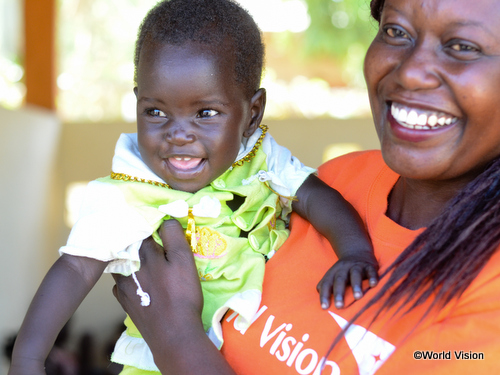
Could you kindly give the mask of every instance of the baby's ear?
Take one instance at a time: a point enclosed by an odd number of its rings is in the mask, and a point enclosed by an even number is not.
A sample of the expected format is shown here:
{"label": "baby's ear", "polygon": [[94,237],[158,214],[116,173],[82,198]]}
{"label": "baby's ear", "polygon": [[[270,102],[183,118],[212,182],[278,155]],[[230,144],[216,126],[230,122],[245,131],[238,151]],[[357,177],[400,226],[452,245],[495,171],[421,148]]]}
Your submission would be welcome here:
{"label": "baby's ear", "polygon": [[244,132],[243,135],[248,138],[253,134],[260,124],[263,118],[266,102],[266,91],[264,88],[260,88],[253,96],[250,103],[251,109],[251,120],[247,128]]}

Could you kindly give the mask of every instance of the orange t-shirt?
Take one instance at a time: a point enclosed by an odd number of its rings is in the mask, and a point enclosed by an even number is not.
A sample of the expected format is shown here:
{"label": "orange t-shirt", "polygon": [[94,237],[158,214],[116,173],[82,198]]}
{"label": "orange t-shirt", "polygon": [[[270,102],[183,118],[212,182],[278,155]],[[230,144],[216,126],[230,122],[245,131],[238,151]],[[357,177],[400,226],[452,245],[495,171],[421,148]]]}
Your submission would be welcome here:
{"label": "orange t-shirt", "polygon": [[[224,343],[222,352],[238,374],[308,374],[319,375],[322,364],[325,368],[321,374],[448,374],[489,374],[500,373],[500,253],[495,254],[460,299],[436,313],[430,314],[418,325],[426,305],[403,316],[384,313],[372,324],[374,306],[358,319],[325,360],[325,356],[333,340],[345,324],[380,287],[371,290],[359,301],[344,309],[339,310],[333,307],[326,311],[321,309],[316,286],[323,275],[337,259],[328,242],[306,221],[296,215],[292,219],[292,229],[290,238],[267,264],[263,290],[263,301],[256,320],[246,332],[240,332],[234,326],[234,314],[227,314],[223,322]],[[324,181],[341,192],[360,214],[366,224],[382,271],[424,230],[413,231],[400,226],[385,216],[388,195],[399,177],[384,164],[380,152],[371,151],[352,154],[330,161],[320,168],[319,175]],[[346,304],[354,301],[350,289],[346,296]]]}

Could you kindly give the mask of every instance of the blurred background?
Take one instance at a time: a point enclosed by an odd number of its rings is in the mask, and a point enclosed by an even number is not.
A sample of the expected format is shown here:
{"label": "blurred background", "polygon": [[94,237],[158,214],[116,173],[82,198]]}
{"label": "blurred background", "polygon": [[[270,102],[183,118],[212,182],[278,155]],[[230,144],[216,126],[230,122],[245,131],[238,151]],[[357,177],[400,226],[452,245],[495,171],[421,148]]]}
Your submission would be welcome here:
{"label": "blurred background", "polygon": [[[64,244],[79,207],[82,191],[88,181],[109,174],[115,142],[121,132],[135,132],[135,97],[133,93],[133,54],[137,29],[142,19],[157,0],[0,0],[0,245],[4,264],[0,277],[0,338],[4,351],[8,353],[10,340],[17,332],[30,301],[44,275],[58,256],[57,249]],[[276,140],[286,146],[304,163],[314,167],[331,158],[350,151],[378,148],[378,141],[372,124],[362,69],[364,55],[377,27],[369,15],[369,0],[239,0],[241,4],[253,15],[263,32],[266,45],[266,68],[262,84],[269,92],[265,120]],[[86,357],[86,363],[95,363],[95,370],[88,368],[82,373],[114,373],[107,360],[109,343],[114,341],[124,315],[111,293],[112,278],[105,274],[74,316],[60,341],[69,354],[68,363]],[[8,359],[4,354],[0,360],[0,373],[7,373]]]}

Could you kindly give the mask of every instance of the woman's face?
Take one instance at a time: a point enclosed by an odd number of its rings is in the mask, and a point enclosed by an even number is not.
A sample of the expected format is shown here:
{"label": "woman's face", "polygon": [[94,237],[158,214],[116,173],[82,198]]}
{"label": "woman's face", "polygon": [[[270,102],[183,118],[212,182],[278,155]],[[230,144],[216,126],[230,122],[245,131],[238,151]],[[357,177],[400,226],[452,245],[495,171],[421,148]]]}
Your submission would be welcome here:
{"label": "woman's face", "polygon": [[391,169],[406,177],[426,180],[471,179],[491,160],[500,154],[500,21],[500,0],[386,0],[381,17],[379,31],[367,53],[364,68],[373,115],[384,159]]}

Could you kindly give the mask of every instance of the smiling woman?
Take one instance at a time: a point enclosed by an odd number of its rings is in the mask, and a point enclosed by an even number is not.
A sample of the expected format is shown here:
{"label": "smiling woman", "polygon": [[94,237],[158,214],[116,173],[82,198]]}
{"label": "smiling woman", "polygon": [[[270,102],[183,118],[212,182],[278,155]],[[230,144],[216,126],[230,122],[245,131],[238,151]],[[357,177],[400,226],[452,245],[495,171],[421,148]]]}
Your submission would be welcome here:
{"label": "smiling woman", "polygon": [[[392,7],[385,7],[381,20],[381,29],[366,56],[365,73],[370,93],[372,108],[385,160],[391,168],[419,178],[438,179],[452,179],[463,185],[475,174],[479,173],[489,161],[500,153],[500,128],[488,125],[499,120],[497,83],[500,79],[500,47],[495,26],[484,21],[484,15],[481,8],[465,4],[459,7],[449,1],[437,4],[428,4],[409,21],[413,6],[404,3],[396,9]],[[424,23],[434,25],[431,32],[421,33],[418,28]],[[396,118],[389,110],[391,107],[399,111]],[[439,16],[445,14],[448,21],[443,21]],[[389,55],[385,60],[382,55]]]}

